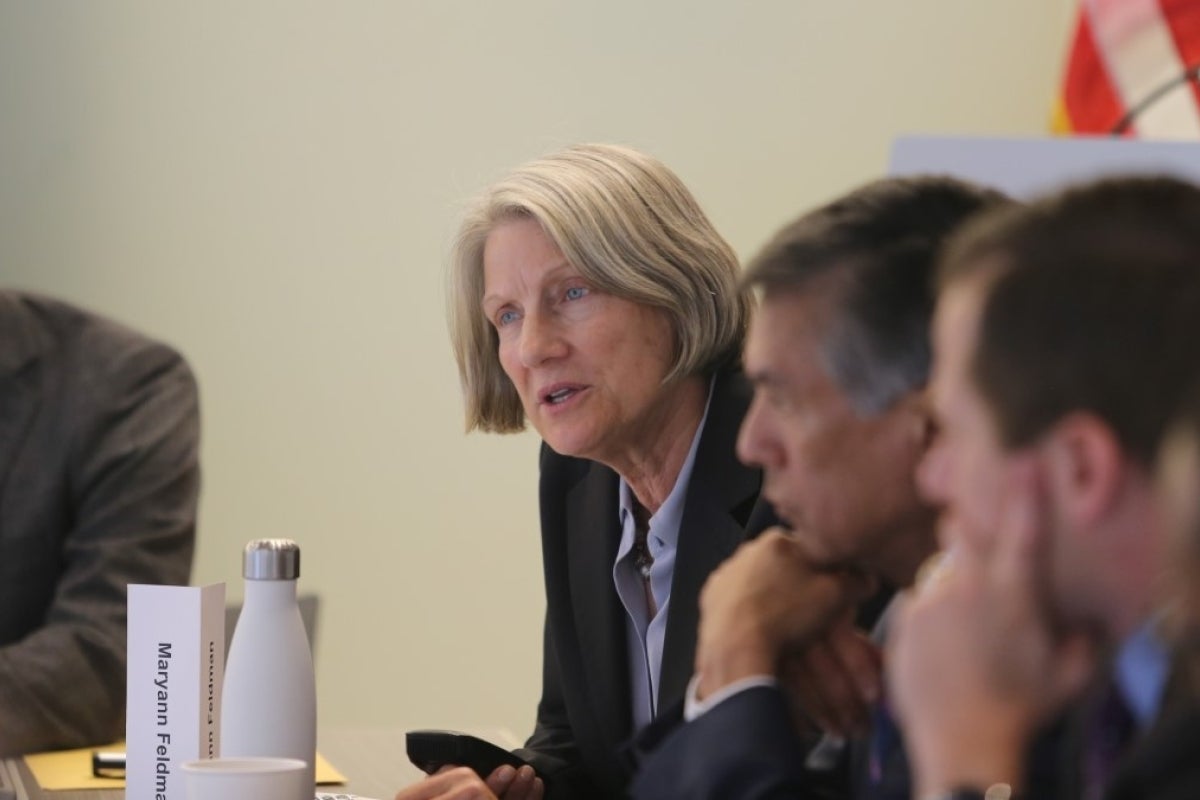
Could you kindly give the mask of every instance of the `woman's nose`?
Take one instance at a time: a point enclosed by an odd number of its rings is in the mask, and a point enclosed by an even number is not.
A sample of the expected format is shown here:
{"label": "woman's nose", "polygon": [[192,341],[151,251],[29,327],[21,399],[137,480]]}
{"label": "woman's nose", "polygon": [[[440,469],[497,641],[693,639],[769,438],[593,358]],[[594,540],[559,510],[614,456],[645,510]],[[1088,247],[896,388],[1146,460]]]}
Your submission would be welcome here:
{"label": "woman's nose", "polygon": [[538,366],[548,360],[562,356],[566,351],[566,343],[555,321],[539,313],[527,313],[521,324],[519,354],[524,367]]}

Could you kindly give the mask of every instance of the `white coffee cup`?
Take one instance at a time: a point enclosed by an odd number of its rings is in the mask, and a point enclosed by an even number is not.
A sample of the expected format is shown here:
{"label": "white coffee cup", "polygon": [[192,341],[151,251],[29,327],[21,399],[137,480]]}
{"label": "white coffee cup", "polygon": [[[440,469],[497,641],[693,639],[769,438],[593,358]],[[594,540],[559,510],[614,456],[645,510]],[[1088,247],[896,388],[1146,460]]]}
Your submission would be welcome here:
{"label": "white coffee cup", "polygon": [[315,787],[305,784],[306,762],[298,759],[267,757],[228,757],[183,762],[180,767],[183,774],[187,800],[312,800]]}

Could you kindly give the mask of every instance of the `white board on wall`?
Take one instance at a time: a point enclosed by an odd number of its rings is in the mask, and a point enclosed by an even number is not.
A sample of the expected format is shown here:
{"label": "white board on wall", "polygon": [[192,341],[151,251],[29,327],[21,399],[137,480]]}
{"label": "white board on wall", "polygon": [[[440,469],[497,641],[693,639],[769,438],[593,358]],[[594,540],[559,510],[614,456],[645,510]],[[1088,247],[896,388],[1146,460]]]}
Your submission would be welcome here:
{"label": "white board on wall", "polygon": [[994,187],[1017,197],[1027,197],[1068,183],[1093,179],[1109,174],[1148,173],[1171,174],[1200,184],[1200,142],[1148,141],[1097,137],[1014,138],[908,136],[894,140],[889,161],[889,175],[904,175],[928,173],[949,174]]}

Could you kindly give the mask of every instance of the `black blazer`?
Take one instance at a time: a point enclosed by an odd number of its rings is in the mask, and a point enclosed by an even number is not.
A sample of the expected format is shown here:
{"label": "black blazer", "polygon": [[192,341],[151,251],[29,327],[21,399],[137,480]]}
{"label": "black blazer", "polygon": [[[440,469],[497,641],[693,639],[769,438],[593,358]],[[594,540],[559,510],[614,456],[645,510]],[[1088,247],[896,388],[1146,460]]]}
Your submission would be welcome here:
{"label": "black blazer", "polygon": [[[547,611],[545,626],[543,688],[535,730],[521,752],[547,780],[550,798],[623,798],[631,769],[620,751],[633,734],[625,614],[612,583],[612,569],[621,536],[618,514],[618,475],[596,462],[561,456],[543,444],[541,455],[540,504]],[[760,472],[738,463],[735,453],[736,436],[752,393],[739,371],[718,372],[687,491],[679,536],[665,639],[658,702],[660,710],[680,706],[692,672],[698,619],[698,594],[709,573],[750,535],[776,522],[767,502],[759,500]]]}

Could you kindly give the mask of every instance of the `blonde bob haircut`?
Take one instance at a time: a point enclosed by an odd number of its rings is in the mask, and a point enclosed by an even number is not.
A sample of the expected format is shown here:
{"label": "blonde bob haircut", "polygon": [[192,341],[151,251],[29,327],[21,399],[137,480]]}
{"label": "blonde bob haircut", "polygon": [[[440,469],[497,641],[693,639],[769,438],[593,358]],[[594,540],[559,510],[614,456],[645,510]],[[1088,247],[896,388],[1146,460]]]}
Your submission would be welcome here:
{"label": "blonde bob haircut", "polygon": [[466,406],[466,429],[513,433],[525,428],[525,417],[517,391],[503,371],[498,356],[498,337],[480,308],[484,290],[483,255],[486,238],[498,224],[517,219],[535,219],[571,265],[597,290],[664,311],[670,319],[674,338],[672,365],[663,384],[683,377],[708,374],[740,354],[752,303],[749,291],[740,287],[737,256],[727,242],[718,234],[689,191],[672,171],[655,159],[631,148],[602,144],[577,145],[524,164],[482,193],[469,207],[454,243],[449,280],[449,324]]}

